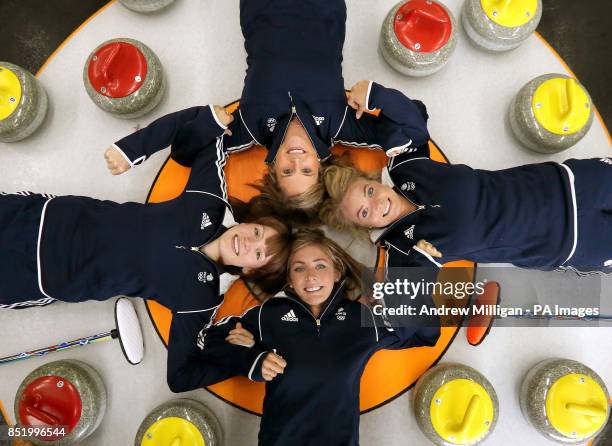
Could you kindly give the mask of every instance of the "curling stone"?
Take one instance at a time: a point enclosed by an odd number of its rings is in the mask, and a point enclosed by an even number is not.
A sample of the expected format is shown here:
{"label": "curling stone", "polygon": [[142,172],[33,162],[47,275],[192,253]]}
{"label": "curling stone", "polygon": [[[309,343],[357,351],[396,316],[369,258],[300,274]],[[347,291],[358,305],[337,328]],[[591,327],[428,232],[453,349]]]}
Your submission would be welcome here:
{"label": "curling stone", "polygon": [[477,46],[486,50],[497,52],[510,50],[517,47],[535,31],[542,16],[542,0],[465,0],[463,5],[461,21],[468,37]]}
{"label": "curling stone", "polygon": [[143,13],[150,13],[159,11],[167,7],[175,1],[173,0],[119,0],[122,5],[131,10],[136,12]]}
{"label": "curling stone", "polygon": [[149,47],[138,41],[126,38],[120,38],[107,41],[100,45],[89,55],[83,71],[83,78],[86,90],[93,102],[102,109],[122,119],[130,119],[139,117],[149,112],[159,104],[165,91],[165,78],[160,60]]}
{"label": "curling stone", "polygon": [[433,367],[420,378],[415,388],[413,402],[416,419],[421,430],[434,444],[442,446],[463,445],[475,445],[487,438],[494,429],[498,419],[499,405],[496,393],[489,381],[477,371],[467,366],[454,363],[448,363]]}
{"label": "curling stone", "polygon": [[526,419],[543,435],[549,439],[560,443],[571,444],[583,443],[594,436],[603,429],[609,416],[609,396],[606,386],[595,372],[579,362],[567,359],[549,359],[539,363],[527,373],[521,386],[519,399],[522,412]]}
{"label": "curling stone", "polygon": [[13,142],[21,140],[32,134],[42,123],[47,112],[48,102],[46,93],[39,81],[26,70],[11,63],[0,61],[0,142]]}
{"label": "curling stone", "polygon": [[576,80],[561,74],[546,74],[532,80],[523,86],[511,104],[509,111],[509,120],[513,131],[518,140],[526,147],[541,153],[556,153],[567,149],[581,140],[590,129],[593,119],[592,101],[586,89]]}
{"label": "curling stone", "polygon": [[213,413],[203,404],[197,401],[188,399],[176,399],[167,402],[157,407],[144,419],[139,428],[134,442],[134,446],[173,446],[178,445],[203,446],[220,446],[223,442],[221,426]]}
{"label": "curling stone", "polygon": [[106,407],[106,392],[105,387],[98,373],[89,365],[77,360],[63,360],[48,363],[34,370],[22,381],[15,398],[15,412],[18,425],[25,427],[44,427],[64,429],[63,434],[61,431],[54,435],[37,438],[27,438],[36,445],[59,446],[73,445],[81,442],[96,430],[103,418]]}
{"label": "curling stone", "polygon": [[411,0],[400,2],[391,9],[383,23],[380,36],[379,47],[384,59],[395,69],[404,74],[412,76],[427,76],[441,69],[449,60],[455,48],[457,39],[456,22],[451,12],[441,3],[434,0]]}

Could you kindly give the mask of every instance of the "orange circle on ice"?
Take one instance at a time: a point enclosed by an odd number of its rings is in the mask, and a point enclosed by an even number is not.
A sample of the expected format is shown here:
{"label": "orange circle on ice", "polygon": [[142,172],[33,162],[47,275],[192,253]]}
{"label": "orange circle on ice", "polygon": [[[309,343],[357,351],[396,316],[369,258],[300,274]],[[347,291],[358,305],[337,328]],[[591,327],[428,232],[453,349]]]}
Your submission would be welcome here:
{"label": "orange circle on ice", "polygon": [[[411,388],[423,373],[438,362],[458,332],[460,321],[454,325],[442,327],[440,337],[435,347],[424,347],[399,350],[381,350],[371,357],[366,367],[361,380],[360,405],[362,413],[373,409],[389,402]],[[229,156],[225,168],[228,190],[228,195],[244,200],[250,199],[257,191],[249,185],[261,178],[266,170],[265,160],[266,150],[260,146],[255,146],[249,149]],[[258,415],[262,413],[265,384],[258,382],[252,382],[246,378],[236,377],[208,387],[209,391],[232,405]],[[149,193],[148,202],[159,202],[171,199],[179,195],[185,187],[190,170],[169,159],[162,168]],[[216,317],[219,319],[228,315],[238,315],[258,303],[240,279],[226,293],[225,300]],[[349,149],[354,164],[361,169],[371,171],[383,169],[388,159],[382,150],[374,150],[337,146],[332,149],[334,154],[338,155]],[[147,307],[152,321],[163,342],[167,346],[172,316],[168,309],[153,301],[147,301]],[[440,162],[448,162],[441,150],[430,141],[431,158]],[[473,276],[474,266],[473,262],[453,262],[444,266],[463,267]],[[377,263],[379,267],[384,264],[384,251],[380,250]],[[227,106],[228,112],[232,112],[239,106],[237,101]],[[468,299],[464,299],[463,305],[467,304]]]}

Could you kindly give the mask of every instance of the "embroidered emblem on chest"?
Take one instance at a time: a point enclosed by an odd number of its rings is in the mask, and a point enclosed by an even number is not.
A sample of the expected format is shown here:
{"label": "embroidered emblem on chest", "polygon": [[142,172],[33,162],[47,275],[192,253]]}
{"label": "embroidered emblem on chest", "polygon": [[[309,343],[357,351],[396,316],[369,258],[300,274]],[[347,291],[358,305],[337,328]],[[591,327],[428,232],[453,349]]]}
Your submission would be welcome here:
{"label": "embroidered emblem on chest", "polygon": [[406,182],[401,185],[401,190],[404,191],[410,191],[415,190],[416,186],[414,182]]}
{"label": "embroidered emblem on chest", "polygon": [[612,158],[604,158],[600,159],[601,162],[607,164],[612,165]]}
{"label": "embroidered emblem on chest", "polygon": [[346,319],[346,312],[343,307],[340,307],[337,311],[335,315],[336,317],[339,321],[342,321]]}
{"label": "embroidered emblem on chest", "polygon": [[211,273],[199,272],[197,277],[199,282],[205,283],[210,282],[213,280],[213,276]]}
{"label": "embroidered emblem on chest", "polygon": [[267,121],[266,125],[269,131],[272,132],[274,131],[277,121],[275,118],[268,118]]}
{"label": "embroidered emblem on chest", "polygon": [[313,118],[317,126],[319,126],[324,122],[325,118],[326,117],[320,117],[312,115]]}
{"label": "embroidered emblem on chest", "polygon": [[201,226],[200,225],[201,230],[202,230],[211,225],[212,225],[212,222],[210,218],[207,213],[203,213],[202,215]]}
{"label": "embroidered emblem on chest", "polygon": [[280,320],[287,322],[298,322],[299,320],[297,316],[295,314],[293,310],[291,310],[280,318],[282,319]]}
{"label": "embroidered emblem on chest", "polygon": [[404,235],[409,239],[412,240],[414,237],[414,233],[415,225],[413,225],[404,231]]}

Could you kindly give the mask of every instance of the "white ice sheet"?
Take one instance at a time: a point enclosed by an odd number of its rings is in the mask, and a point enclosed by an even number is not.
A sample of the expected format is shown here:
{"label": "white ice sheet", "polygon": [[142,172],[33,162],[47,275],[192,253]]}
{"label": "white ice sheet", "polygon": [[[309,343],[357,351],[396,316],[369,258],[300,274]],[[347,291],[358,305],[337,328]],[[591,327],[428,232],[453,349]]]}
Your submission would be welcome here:
{"label": "white ice sheet", "polygon": [[[163,114],[189,106],[211,103],[224,104],[240,97],[245,66],[245,55],[239,29],[237,0],[179,0],[161,15],[141,16],[113,3],[70,39],[39,77],[49,95],[51,111],[43,127],[30,138],[17,144],[0,144],[0,191],[30,190],[58,194],[75,194],[119,201],[143,201],[167,151],[155,155],[146,164],[119,178],[107,173],[102,155],[107,145]],[[565,72],[563,66],[535,35],[513,53],[489,54],[472,47],[461,28],[456,52],[447,67],[429,78],[407,79],[387,66],[377,51],[378,32],[383,19],[395,0],[360,1],[349,0],[344,69],[347,88],[360,79],[372,79],[426,102],[430,114],[429,131],[451,161],[491,169],[533,162],[608,155],[612,153],[603,127],[596,119],[590,132],[578,145],[563,154],[549,156],[533,153],[517,145],[504,119],[509,102],[522,85],[533,77],[548,72]],[[497,328],[479,348],[470,348],[461,332],[442,360],[467,363],[484,373],[497,389],[502,412],[496,430],[486,445],[548,445],[523,419],[519,411],[517,389],[524,372],[537,361],[556,355],[581,360],[598,371],[606,383],[612,383],[612,358],[609,353],[612,328],[521,329]],[[108,412],[98,431],[84,444],[94,446],[130,444],[142,418],[155,406],[174,396],[165,385],[165,351],[150,322],[141,301],[137,308],[145,331],[146,359],[136,368],[127,364],[117,343],[107,343],[0,367],[0,398],[10,410],[16,389],[26,374],[43,362],[65,358],[79,358],[97,367],[107,384],[109,399]],[[121,121],[101,111],[90,101],[82,85],[82,69],[89,52],[104,40],[122,36],[142,40],[158,54],[166,70],[170,92],[160,107],[146,117],[133,121]],[[113,302],[54,305],[48,308],[14,312],[0,312],[0,356],[112,328]],[[409,407],[409,394],[361,418],[362,445],[408,446],[429,444],[418,429]],[[229,446],[254,444],[260,419],[236,409],[201,390],[187,394],[208,404],[221,419]],[[451,10],[458,18],[461,0],[446,0]]]}

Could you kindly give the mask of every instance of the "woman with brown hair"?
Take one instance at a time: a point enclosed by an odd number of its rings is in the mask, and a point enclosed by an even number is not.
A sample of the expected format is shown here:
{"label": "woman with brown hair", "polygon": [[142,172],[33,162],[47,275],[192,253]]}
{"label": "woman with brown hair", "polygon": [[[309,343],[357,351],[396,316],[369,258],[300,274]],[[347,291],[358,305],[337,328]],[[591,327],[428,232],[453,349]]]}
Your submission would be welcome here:
{"label": "woman with brown hair", "polygon": [[[274,293],[283,285],[290,227],[273,217],[248,218],[237,225],[228,199],[223,168],[227,156],[216,141],[214,127],[206,141],[176,143],[172,149],[172,156],[185,162],[193,168],[182,195],[170,201],[152,204],[118,203],[77,196],[54,197],[46,194],[0,194],[0,308],[18,308],[45,305],[56,301],[79,302],[91,299],[104,300],[120,295],[153,299],[175,312],[201,312],[210,318],[221,302],[224,291],[238,274],[255,283],[265,292]],[[217,134],[224,131],[217,125]]]}
{"label": "woman with brown hair", "polygon": [[[359,444],[359,402],[360,378],[370,356],[379,349],[394,349],[435,345],[440,333],[438,318],[424,318],[407,326],[386,328],[382,321],[376,318],[370,308],[354,299],[361,293],[362,267],[319,230],[300,230],[294,235],[287,270],[287,288],[284,292],[249,310],[240,317],[226,317],[215,325],[203,327],[194,317],[180,316],[190,319],[192,328],[170,334],[178,339],[193,339],[189,345],[185,343],[180,355],[169,361],[168,383],[172,391],[181,392],[212,384],[235,375],[243,375],[257,381],[266,381],[266,392],[259,435],[259,445],[327,444],[333,446],[354,446]],[[421,302],[432,307],[433,301]]]}

